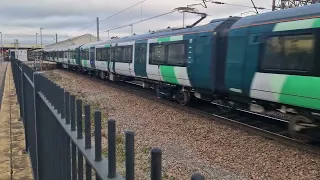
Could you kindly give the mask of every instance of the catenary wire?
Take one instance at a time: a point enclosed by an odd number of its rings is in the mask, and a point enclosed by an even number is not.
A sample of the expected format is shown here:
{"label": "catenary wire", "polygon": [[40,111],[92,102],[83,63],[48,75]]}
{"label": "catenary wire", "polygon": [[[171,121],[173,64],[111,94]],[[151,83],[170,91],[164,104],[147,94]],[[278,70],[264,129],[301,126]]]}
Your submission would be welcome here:
{"label": "catenary wire", "polygon": [[[105,18],[101,20],[99,20],[99,22],[106,21],[104,20],[110,19],[110,18],[122,13],[123,12],[127,11],[127,10],[132,8],[146,1],[147,0],[142,0],[144,1],[141,1],[135,4],[120,11]],[[76,32],[78,32],[81,31],[90,27],[96,24],[96,21],[93,21],[95,22],[91,24],[83,28],[82,28]]]}
{"label": "catenary wire", "polygon": [[166,13],[165,13],[155,16],[140,20],[141,21],[138,21],[124,25],[114,28],[106,30],[102,30],[101,32],[106,32],[118,29],[129,26],[131,25],[140,23],[146,21],[157,18],[163,16],[173,13],[175,11],[171,11]]}

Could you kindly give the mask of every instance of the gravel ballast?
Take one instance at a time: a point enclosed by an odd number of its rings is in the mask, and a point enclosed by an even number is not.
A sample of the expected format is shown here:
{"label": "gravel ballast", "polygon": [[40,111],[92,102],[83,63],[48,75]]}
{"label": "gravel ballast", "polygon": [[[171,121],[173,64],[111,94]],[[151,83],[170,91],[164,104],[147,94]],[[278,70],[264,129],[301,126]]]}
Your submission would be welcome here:
{"label": "gravel ballast", "polygon": [[[204,175],[206,179],[309,179],[320,179],[320,157],[316,157],[310,154],[265,138],[247,133],[216,122],[206,118],[170,107],[160,103],[106,85],[101,82],[92,81],[88,78],[74,73],[58,70],[45,72],[45,75],[71,93],[93,105],[100,108],[104,116],[110,119],[115,119],[118,133],[117,140],[118,145],[124,142],[123,133],[127,128],[135,132],[135,164],[136,179],[150,179],[149,171],[150,165],[150,149],[157,146],[163,150],[163,173],[164,179],[175,179],[188,180],[193,173],[198,172]],[[117,153],[119,157],[117,163],[118,172],[123,173],[124,160],[123,153]]]}

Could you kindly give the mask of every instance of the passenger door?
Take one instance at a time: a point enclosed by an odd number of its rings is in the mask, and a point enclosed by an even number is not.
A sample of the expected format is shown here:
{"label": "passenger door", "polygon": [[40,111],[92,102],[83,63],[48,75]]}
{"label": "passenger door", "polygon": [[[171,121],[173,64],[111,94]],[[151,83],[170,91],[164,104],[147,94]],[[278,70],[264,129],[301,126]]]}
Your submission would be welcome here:
{"label": "passenger door", "polygon": [[[154,80],[161,81],[162,78],[161,77],[159,69],[160,69],[160,65],[163,64],[165,55],[165,47],[161,44],[157,43],[157,39],[150,39],[149,41],[148,39],[147,50],[147,59],[146,64],[147,64],[146,68],[147,72],[147,77]],[[154,62],[150,62],[151,59],[154,59]]]}
{"label": "passenger door", "polygon": [[115,46],[117,45],[113,44],[114,45],[110,46],[110,51],[109,49],[110,54],[109,63],[108,68],[109,66],[109,72],[114,73],[115,73]]}
{"label": "passenger door", "polygon": [[136,43],[135,45],[135,49],[134,66],[134,71],[136,76],[141,77],[147,77],[146,63],[147,57],[147,44],[146,42],[142,42],[140,43]]}
{"label": "passenger door", "polygon": [[247,52],[245,57],[244,68],[244,74],[243,81],[244,85],[243,88],[245,93],[249,96],[250,94],[250,90],[252,81],[255,74],[257,70],[259,61],[259,54],[260,44],[261,34],[259,33],[260,34],[253,33],[248,36],[248,43],[246,51]]}
{"label": "passenger door", "polygon": [[78,49],[77,47],[75,51],[76,55],[76,65],[81,65],[81,56],[80,52],[81,54],[80,46]]}
{"label": "passenger door", "polygon": [[90,64],[91,68],[96,68],[95,65],[95,47],[90,47],[90,49],[89,54],[90,52],[89,56],[90,54],[89,61],[90,59]]}
{"label": "passenger door", "polygon": [[243,94],[244,92],[243,88],[244,66],[246,50],[247,40],[247,34],[246,32],[238,33],[236,34],[231,31],[229,36],[228,47],[228,51],[227,53],[226,64],[225,81],[227,90],[231,93],[239,94]]}
{"label": "passenger door", "polygon": [[111,49],[112,51],[111,45],[107,47],[106,45],[107,49],[105,51],[107,58],[107,68],[108,72],[112,72],[112,67],[111,66],[112,62],[111,59],[112,61],[111,55],[112,57]]}
{"label": "passenger door", "polygon": [[129,63],[129,71],[131,76],[134,77],[135,77],[134,66],[135,62],[134,61],[135,57],[134,59],[135,55],[135,44],[133,44],[130,49],[128,53],[130,54],[131,60]]}
{"label": "passenger door", "polygon": [[67,52],[67,64],[70,64],[70,62],[71,56],[70,58],[71,54],[71,51],[70,48]]}
{"label": "passenger door", "polygon": [[190,53],[189,54],[190,60],[189,58],[190,64],[188,70],[192,86],[194,87],[206,89],[211,89],[212,84],[214,84],[210,80],[212,76],[213,71],[211,67],[212,57],[211,59],[212,45],[212,33],[204,33],[200,34],[197,34],[192,45],[190,46],[193,48],[189,48]]}

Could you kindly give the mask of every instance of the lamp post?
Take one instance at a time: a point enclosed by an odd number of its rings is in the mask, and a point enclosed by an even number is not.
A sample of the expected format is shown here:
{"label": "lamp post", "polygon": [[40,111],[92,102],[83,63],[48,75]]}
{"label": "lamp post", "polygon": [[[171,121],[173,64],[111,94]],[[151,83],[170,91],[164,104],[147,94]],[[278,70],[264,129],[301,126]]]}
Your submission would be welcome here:
{"label": "lamp post", "polygon": [[42,47],[42,29],[44,28],[40,28],[40,32],[41,44],[41,49]]}
{"label": "lamp post", "polygon": [[37,37],[38,33],[36,33],[36,49],[37,47]]}

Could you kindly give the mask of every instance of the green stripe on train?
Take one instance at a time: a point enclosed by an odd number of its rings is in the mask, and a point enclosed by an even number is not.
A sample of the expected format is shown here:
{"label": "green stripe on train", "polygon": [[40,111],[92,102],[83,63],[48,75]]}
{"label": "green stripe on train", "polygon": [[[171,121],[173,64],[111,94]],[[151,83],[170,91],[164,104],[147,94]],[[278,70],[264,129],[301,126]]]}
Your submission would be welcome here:
{"label": "green stripe on train", "polygon": [[273,30],[273,32],[282,31],[294,30],[301,29],[315,28],[319,28],[320,26],[320,18],[315,18],[317,19],[308,19],[293,21],[277,23],[274,27]]}
{"label": "green stripe on train", "polygon": [[173,36],[167,37],[157,38],[157,42],[162,43],[163,42],[178,41],[183,40],[183,35],[179,35],[177,36]]}
{"label": "green stripe on train", "polygon": [[271,101],[302,107],[320,110],[320,77],[301,76],[291,75],[278,74],[260,73],[256,73],[253,82],[252,81],[250,96],[254,98],[258,98],[266,100]]}
{"label": "green stripe on train", "polygon": [[291,104],[303,107],[316,109],[320,110],[320,78],[318,77],[296,76],[287,76],[284,82],[279,99],[280,103]]}
{"label": "green stripe on train", "polygon": [[178,84],[179,84],[175,74],[175,71],[173,66],[167,66],[161,65],[160,68],[161,74],[164,81],[169,83]]}
{"label": "green stripe on train", "polygon": [[90,67],[89,64],[89,60],[81,60],[81,63],[83,67]]}

